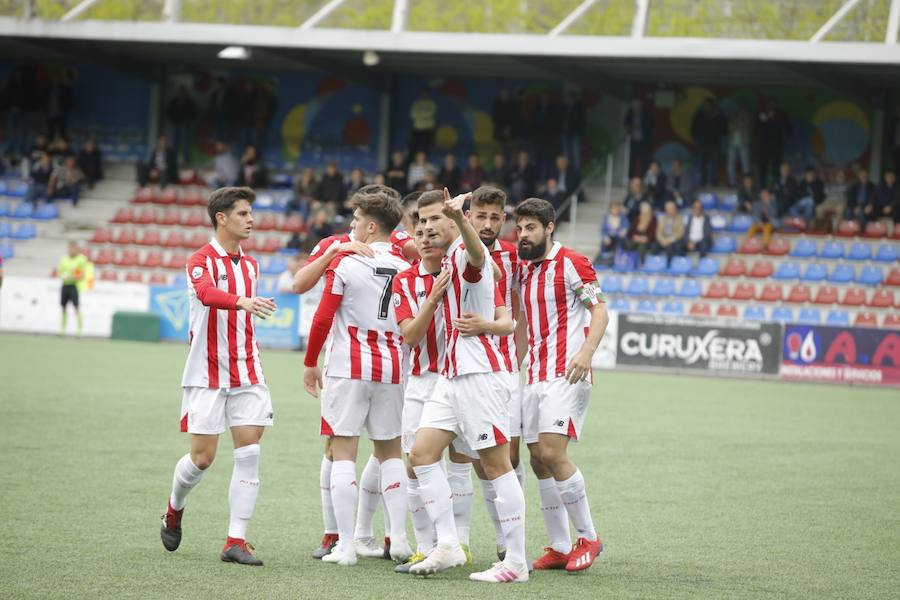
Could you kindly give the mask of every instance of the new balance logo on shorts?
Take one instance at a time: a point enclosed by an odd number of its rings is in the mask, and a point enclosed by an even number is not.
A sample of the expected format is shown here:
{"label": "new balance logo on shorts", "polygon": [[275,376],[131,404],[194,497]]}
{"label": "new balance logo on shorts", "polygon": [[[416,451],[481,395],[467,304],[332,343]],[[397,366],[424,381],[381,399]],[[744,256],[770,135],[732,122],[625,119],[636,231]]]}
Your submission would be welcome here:
{"label": "new balance logo on shorts", "polygon": [[478,436],[478,440],[480,441],[484,441],[488,440],[488,436],[489,437],[487,433],[483,433]]}
{"label": "new balance logo on shorts", "polygon": [[564,420],[558,420],[556,421],[555,421],[554,425],[558,427],[565,427],[566,423]]}

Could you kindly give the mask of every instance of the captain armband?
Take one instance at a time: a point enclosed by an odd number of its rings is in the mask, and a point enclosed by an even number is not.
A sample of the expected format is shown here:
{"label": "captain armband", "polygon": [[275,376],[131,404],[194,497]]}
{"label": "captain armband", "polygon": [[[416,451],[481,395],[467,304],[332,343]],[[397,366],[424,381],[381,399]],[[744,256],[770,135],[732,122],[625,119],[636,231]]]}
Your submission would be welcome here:
{"label": "captain armband", "polygon": [[574,291],[578,299],[587,309],[597,304],[606,302],[605,296],[595,283],[588,283]]}

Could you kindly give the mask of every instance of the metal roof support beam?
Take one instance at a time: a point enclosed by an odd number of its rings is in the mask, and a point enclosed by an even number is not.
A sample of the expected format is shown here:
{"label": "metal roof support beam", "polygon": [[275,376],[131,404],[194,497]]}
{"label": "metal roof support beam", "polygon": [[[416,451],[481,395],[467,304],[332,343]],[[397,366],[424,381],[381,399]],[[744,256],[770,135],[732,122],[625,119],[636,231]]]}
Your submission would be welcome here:
{"label": "metal roof support beam", "polygon": [[632,38],[643,38],[645,34],[648,17],[650,0],[636,0],[636,11],[632,26],[631,35]]}
{"label": "metal roof support beam", "polygon": [[164,21],[171,22],[178,22],[181,18],[181,12],[182,0],[165,0],[162,15]]}
{"label": "metal roof support beam", "polygon": [[339,7],[344,4],[345,0],[331,0],[324,5],[303,23],[299,27],[300,30],[308,30],[315,27],[333,13]]}
{"label": "metal roof support beam", "polygon": [[74,7],[60,19],[63,22],[67,22],[76,18],[86,11],[98,2],[100,0],[84,0]]}
{"label": "metal roof support beam", "polygon": [[898,40],[898,29],[900,29],[900,0],[891,0],[890,9],[886,31],[885,42],[887,44],[897,44]]}
{"label": "metal roof support beam", "polygon": [[810,38],[809,42],[818,42],[824,38],[833,28],[836,25],[859,3],[859,0],[847,0],[818,31]]}
{"label": "metal roof support beam", "polygon": [[568,29],[573,24],[583,16],[596,2],[596,0],[585,0],[548,33],[549,36],[556,36]]}
{"label": "metal roof support beam", "polygon": [[401,33],[406,31],[408,25],[409,11],[409,4],[408,0],[395,0],[393,10],[391,30],[392,33]]}

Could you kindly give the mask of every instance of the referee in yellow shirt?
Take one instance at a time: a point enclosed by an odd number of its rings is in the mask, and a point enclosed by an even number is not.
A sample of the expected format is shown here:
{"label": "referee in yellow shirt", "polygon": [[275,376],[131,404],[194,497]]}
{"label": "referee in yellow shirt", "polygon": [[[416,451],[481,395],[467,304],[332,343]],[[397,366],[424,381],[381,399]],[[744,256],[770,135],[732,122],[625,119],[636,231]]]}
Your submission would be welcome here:
{"label": "referee in yellow shirt", "polygon": [[62,319],[61,324],[61,334],[65,336],[67,324],[67,304],[71,303],[75,309],[77,324],[77,334],[81,335],[83,322],[79,307],[79,286],[85,280],[89,267],[89,261],[80,251],[78,244],[74,241],[70,241],[68,245],[68,254],[61,258],[57,268],[57,273],[62,281],[61,296]]}

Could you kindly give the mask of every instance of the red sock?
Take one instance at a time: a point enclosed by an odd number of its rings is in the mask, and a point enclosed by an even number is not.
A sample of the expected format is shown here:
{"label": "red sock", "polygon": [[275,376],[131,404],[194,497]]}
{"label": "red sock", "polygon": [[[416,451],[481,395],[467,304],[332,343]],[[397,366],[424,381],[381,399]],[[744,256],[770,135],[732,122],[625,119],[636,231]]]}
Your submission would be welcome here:
{"label": "red sock", "polygon": [[246,544],[244,539],[239,538],[227,537],[225,544],[225,548],[226,550],[233,545],[236,545],[243,550],[247,549],[246,548]]}
{"label": "red sock", "polygon": [[179,527],[181,519],[183,513],[183,509],[177,511],[173,508],[169,502],[167,510],[167,517],[166,522],[168,527],[175,528]]}

